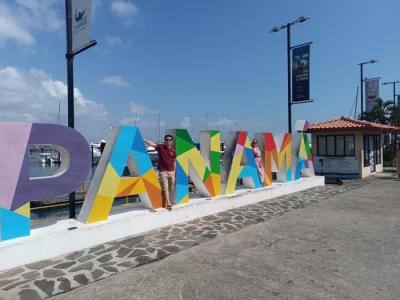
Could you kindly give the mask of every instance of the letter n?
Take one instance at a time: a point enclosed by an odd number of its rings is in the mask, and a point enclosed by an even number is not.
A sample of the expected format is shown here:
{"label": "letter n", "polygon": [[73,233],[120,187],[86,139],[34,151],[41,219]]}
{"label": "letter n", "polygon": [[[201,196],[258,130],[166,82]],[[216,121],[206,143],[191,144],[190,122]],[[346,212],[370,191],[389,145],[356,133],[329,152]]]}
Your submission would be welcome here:
{"label": "letter n", "polygon": [[[203,196],[216,196],[220,194],[220,135],[219,131],[203,131],[201,134],[201,152],[197,148],[186,129],[173,129],[166,132],[175,136],[176,158],[176,203],[185,203],[189,201],[189,176],[195,186]],[[204,157],[200,154],[204,153]]]}

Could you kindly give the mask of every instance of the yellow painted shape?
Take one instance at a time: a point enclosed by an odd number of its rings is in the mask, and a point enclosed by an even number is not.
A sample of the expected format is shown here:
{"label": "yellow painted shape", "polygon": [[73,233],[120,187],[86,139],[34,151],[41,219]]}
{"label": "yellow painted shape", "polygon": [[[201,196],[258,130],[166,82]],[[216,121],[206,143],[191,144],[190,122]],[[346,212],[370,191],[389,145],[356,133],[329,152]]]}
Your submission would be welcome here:
{"label": "yellow painted shape", "polygon": [[87,223],[91,223],[106,220],[108,217],[111,210],[112,204],[113,204],[114,196],[107,196],[99,195],[99,193],[96,197],[89,215],[88,218]]}
{"label": "yellow painted shape", "polygon": [[179,204],[188,203],[189,199],[189,195],[187,195],[183,198],[182,199],[179,203]]}
{"label": "yellow painted shape", "polygon": [[[119,197],[123,197],[140,194],[146,192],[146,189],[144,185],[143,180],[141,177],[129,177],[127,178],[121,178],[119,186],[117,192],[117,196]],[[131,189],[128,187],[132,185]]]}
{"label": "yellow painted shape", "polygon": [[211,137],[210,141],[210,145],[211,151],[219,152],[220,150],[220,133],[216,134],[216,135]]}
{"label": "yellow painted shape", "polygon": [[215,194],[214,196],[220,195],[221,193],[220,175],[221,174],[214,174],[212,173],[210,174],[214,190]]}
{"label": "yellow painted shape", "polygon": [[307,160],[308,158],[306,152],[305,144],[304,142],[304,138],[302,137],[300,145],[299,153],[299,157],[302,159]]}
{"label": "yellow painted shape", "polygon": [[196,148],[192,148],[192,149],[184,153],[177,158],[177,160],[180,164],[186,175],[190,175],[188,173],[189,161],[190,161],[199,177],[202,178],[204,177],[205,171],[207,167],[206,163],[202,156],[201,157],[200,151]]}
{"label": "yellow painted shape", "polygon": [[145,180],[156,188],[160,190],[161,190],[160,182],[159,181],[156,173],[154,169],[151,169],[143,175],[143,179]]}
{"label": "yellow painted shape", "polygon": [[236,184],[238,178],[243,168],[240,164],[242,158],[243,152],[239,155],[237,155],[233,158],[231,167],[229,175],[225,193],[228,194],[233,193],[235,192]]}
{"label": "yellow painted shape", "polygon": [[104,174],[104,176],[102,180],[98,191],[97,194],[100,195],[112,197],[115,197],[119,184],[121,177],[118,176],[118,175],[110,163],[109,163]]}
{"label": "yellow painted shape", "polygon": [[30,219],[30,202],[27,203],[15,210],[14,211],[14,212],[26,217]]}
{"label": "yellow painted shape", "polygon": [[249,136],[246,136],[245,145],[244,144],[245,148],[247,148],[251,149],[251,143],[248,137]]}
{"label": "yellow painted shape", "polygon": [[278,170],[280,171],[282,168],[283,164],[283,160],[286,159],[286,171],[290,168],[291,164],[291,149],[292,145],[291,140],[285,148],[280,150],[279,155],[279,161]]}

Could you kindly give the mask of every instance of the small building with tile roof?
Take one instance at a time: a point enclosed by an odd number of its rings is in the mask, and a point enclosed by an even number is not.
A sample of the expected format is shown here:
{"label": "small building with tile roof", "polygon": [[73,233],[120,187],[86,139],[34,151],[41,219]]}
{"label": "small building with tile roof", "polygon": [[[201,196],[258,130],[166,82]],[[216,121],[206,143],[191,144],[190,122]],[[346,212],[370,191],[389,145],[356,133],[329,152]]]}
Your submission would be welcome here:
{"label": "small building with tile roof", "polygon": [[332,176],[343,178],[363,178],[375,172],[383,172],[383,133],[400,132],[400,127],[385,125],[367,121],[341,117],[342,118],[311,124],[307,132],[312,133],[312,151],[314,167],[317,174],[321,175]]}

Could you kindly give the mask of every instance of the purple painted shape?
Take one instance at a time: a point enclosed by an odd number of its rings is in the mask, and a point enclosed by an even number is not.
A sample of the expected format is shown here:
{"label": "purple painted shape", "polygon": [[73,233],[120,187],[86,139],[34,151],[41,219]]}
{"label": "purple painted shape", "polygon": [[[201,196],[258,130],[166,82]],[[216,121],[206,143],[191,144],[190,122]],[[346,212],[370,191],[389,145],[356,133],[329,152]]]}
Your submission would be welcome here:
{"label": "purple painted shape", "polygon": [[30,201],[39,201],[54,198],[71,192],[84,184],[82,183],[86,180],[90,170],[90,149],[88,143],[80,133],[75,130],[65,126],[50,124],[43,124],[33,123],[31,133],[28,144],[51,144],[60,146],[67,150],[69,154],[69,166],[65,173],[57,177],[41,179],[29,180],[29,176],[28,155],[27,150],[24,160],[12,204],[11,209],[15,209]]}
{"label": "purple painted shape", "polygon": [[1,160],[0,177],[0,207],[10,209],[20,173],[23,161],[25,156],[32,124],[30,123],[0,122],[0,156]]}

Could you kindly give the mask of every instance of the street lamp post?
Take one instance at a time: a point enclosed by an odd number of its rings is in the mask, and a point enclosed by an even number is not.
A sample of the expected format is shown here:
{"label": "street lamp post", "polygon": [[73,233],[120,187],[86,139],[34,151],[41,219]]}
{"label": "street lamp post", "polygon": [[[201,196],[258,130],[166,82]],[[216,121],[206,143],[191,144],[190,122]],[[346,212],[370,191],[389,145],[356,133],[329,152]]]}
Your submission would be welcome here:
{"label": "street lamp post", "polygon": [[400,83],[400,81],[392,81],[390,82],[386,82],[382,83],[382,85],[386,85],[391,84],[393,85],[393,107],[396,107],[396,84],[399,83]]}
{"label": "street lamp post", "polygon": [[364,106],[363,91],[364,93],[363,86],[364,79],[363,76],[363,65],[372,63],[376,63],[378,61],[375,59],[371,59],[371,60],[360,63],[359,62],[360,68],[360,87],[361,109],[361,119],[363,119]]}
{"label": "street lamp post", "polygon": [[[67,50],[65,55],[67,62],[67,87],[68,109],[68,127],[74,128],[74,123],[75,119],[74,114],[74,75],[73,71],[74,63],[74,57],[80,53],[96,45],[97,43],[96,41],[92,40],[87,44],[74,52],[73,45],[73,33],[72,29],[73,19],[72,4],[72,0],[65,0],[66,24],[66,34]],[[75,197],[75,190],[69,194],[69,217],[74,219],[76,214],[75,212],[76,208]]]}
{"label": "street lamp post", "polygon": [[[393,108],[397,107],[396,106],[396,83],[400,83],[400,81],[392,81],[390,82],[386,82],[382,83],[382,85],[386,85],[391,84],[393,85]],[[398,134],[394,133],[393,136],[394,141],[393,148],[396,149],[397,149],[397,135]]]}
{"label": "street lamp post", "polygon": [[294,20],[283,24],[279,26],[275,26],[269,31],[272,33],[277,32],[282,29],[286,28],[287,30],[287,66],[288,88],[288,132],[290,133],[292,132],[291,117],[291,107],[292,103],[291,98],[291,64],[290,60],[291,46],[291,39],[290,34],[291,34],[290,30],[291,26],[298,23],[302,23],[309,19],[309,17],[302,16]]}

